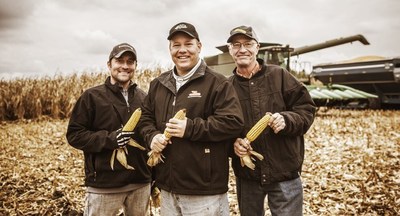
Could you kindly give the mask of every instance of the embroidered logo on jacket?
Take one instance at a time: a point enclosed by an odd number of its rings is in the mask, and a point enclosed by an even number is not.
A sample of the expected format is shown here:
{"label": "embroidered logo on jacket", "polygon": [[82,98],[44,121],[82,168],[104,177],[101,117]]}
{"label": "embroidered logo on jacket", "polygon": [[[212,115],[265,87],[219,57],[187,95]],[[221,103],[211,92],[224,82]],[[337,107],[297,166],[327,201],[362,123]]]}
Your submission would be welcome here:
{"label": "embroidered logo on jacket", "polygon": [[201,97],[201,93],[197,91],[193,90],[195,91],[191,91],[191,92],[188,96],[188,98],[200,98]]}

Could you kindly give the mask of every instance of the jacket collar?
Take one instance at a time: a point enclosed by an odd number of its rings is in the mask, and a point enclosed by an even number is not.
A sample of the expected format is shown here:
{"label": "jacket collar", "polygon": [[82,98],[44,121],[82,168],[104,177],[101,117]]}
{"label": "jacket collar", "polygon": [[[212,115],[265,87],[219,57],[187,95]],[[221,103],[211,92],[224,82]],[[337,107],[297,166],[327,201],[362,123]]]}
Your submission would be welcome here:
{"label": "jacket collar", "polygon": [[[111,78],[109,75],[105,81],[105,86],[109,88],[111,91],[115,93],[120,92],[122,91],[122,87],[121,87],[117,84],[112,84],[111,82]],[[131,91],[131,89],[135,89],[137,85],[137,84],[132,81],[131,79],[130,81],[130,85],[128,89],[128,91]]]}
{"label": "jacket collar", "polygon": [[[173,73],[176,73],[176,68],[174,65],[174,68],[166,72],[164,76],[160,75],[162,76],[157,77],[160,83],[169,89],[173,92],[176,93],[175,80],[174,76],[173,78]],[[196,79],[204,76],[207,66],[203,59],[202,61],[201,59],[201,64],[187,82],[186,84]]]}
{"label": "jacket collar", "polygon": [[262,68],[249,79],[243,77],[237,74],[236,70],[237,68],[235,67],[232,72],[237,79],[242,80],[251,80],[253,78],[259,77],[264,75],[267,70],[267,65],[265,64],[263,59],[258,58],[256,59],[257,61],[261,67]]}

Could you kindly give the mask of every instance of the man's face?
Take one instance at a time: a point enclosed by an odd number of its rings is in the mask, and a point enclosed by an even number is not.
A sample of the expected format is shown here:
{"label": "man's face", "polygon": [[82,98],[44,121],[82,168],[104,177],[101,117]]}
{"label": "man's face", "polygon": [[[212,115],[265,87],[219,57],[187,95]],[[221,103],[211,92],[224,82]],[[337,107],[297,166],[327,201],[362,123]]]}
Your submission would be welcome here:
{"label": "man's face", "polygon": [[134,77],[134,73],[136,69],[136,61],[133,53],[129,52],[125,52],[118,58],[112,58],[108,63],[108,67],[111,73],[111,83],[113,84],[118,83],[121,85],[128,84],[130,80]]}
{"label": "man's face", "polygon": [[177,69],[179,75],[183,75],[187,73],[197,64],[202,45],[197,39],[193,38],[188,35],[184,33],[178,32],[171,39],[169,48],[172,59]]}
{"label": "man's face", "polygon": [[256,61],[256,56],[258,52],[259,48],[259,44],[254,40],[243,35],[238,35],[233,37],[231,42],[228,47],[229,47],[229,52],[232,57],[234,60],[237,66],[241,67],[245,67],[251,65],[252,62]]}

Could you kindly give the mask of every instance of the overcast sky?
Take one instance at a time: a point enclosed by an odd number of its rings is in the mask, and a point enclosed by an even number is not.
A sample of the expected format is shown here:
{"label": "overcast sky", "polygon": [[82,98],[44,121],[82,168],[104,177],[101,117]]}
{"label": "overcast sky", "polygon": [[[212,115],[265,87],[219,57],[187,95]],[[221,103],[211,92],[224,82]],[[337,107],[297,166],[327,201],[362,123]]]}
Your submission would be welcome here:
{"label": "overcast sky", "polygon": [[189,1],[167,0],[120,0],[116,1],[106,0],[0,0],[0,78],[42,74],[43,75],[66,74],[85,70],[94,71],[106,68],[107,59],[112,47],[120,42],[128,42],[135,47],[138,53],[139,67],[143,68],[159,65],[171,66],[167,37],[169,29],[175,24],[182,21],[189,22],[196,26],[203,44],[202,56],[216,55],[221,52],[214,47],[225,43],[231,29],[240,25],[252,25],[259,37],[260,41],[287,44],[296,47],[318,43],[337,38],[363,34],[372,45],[365,46],[358,42],[333,47],[299,56],[298,61],[316,64],[350,59],[362,56],[375,55],[386,57],[400,57],[400,0],[304,0],[300,1],[286,0],[275,1],[271,0],[207,0]]}

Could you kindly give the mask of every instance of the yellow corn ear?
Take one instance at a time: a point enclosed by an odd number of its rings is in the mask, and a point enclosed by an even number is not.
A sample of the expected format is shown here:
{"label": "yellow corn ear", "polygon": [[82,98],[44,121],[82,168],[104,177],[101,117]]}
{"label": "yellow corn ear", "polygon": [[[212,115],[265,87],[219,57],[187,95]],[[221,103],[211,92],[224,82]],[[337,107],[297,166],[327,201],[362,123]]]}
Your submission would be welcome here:
{"label": "yellow corn ear", "polygon": [[270,118],[270,114],[266,114],[253,126],[247,134],[246,137],[249,142],[251,142],[255,140],[267,126]]}
{"label": "yellow corn ear", "polygon": [[[160,153],[162,152],[155,152],[152,150],[148,153],[149,157],[147,163],[148,165],[152,167],[156,165],[161,162],[164,162],[162,158],[166,158]],[[186,116],[186,110],[187,109],[183,108],[176,113],[173,118],[181,120],[184,120]],[[164,135],[164,139],[168,141],[172,136],[165,130],[164,129],[163,137]]]}
{"label": "yellow corn ear", "polygon": [[[180,110],[175,114],[173,118],[181,120],[185,119],[186,115],[186,109],[182,109]],[[172,137],[171,136],[167,131],[164,131],[164,135],[167,141],[168,140]]]}
{"label": "yellow corn ear", "polygon": [[[114,162],[116,158],[125,168],[130,169],[134,169],[133,167],[127,164],[126,154],[127,155],[128,155],[128,151],[126,147],[122,148],[124,149],[115,149],[112,154],[110,162],[110,167],[111,165],[112,170],[114,170]],[[133,131],[135,128],[141,116],[142,112],[140,108],[137,108],[132,114],[130,118],[123,128],[122,130],[125,131]],[[146,150],[144,148],[138,144],[132,139],[130,139],[129,145],[136,147],[142,150]]]}
{"label": "yellow corn ear", "polygon": [[123,128],[122,131],[133,131],[137,124],[141,116],[142,112],[140,108],[137,108],[133,113],[128,121]]}
{"label": "yellow corn ear", "polygon": [[[253,141],[261,134],[268,125],[271,114],[267,113],[253,126],[247,134],[244,140],[250,144]],[[251,169],[254,170],[255,168],[255,164],[251,161],[254,160],[251,156],[252,155],[256,157],[260,160],[263,160],[264,158],[263,156],[255,151],[249,149],[247,155],[244,156],[240,158],[241,165],[242,167],[246,166]]]}

